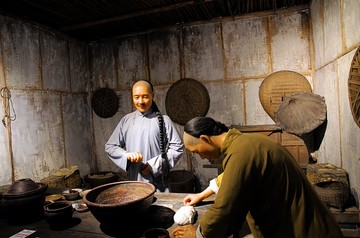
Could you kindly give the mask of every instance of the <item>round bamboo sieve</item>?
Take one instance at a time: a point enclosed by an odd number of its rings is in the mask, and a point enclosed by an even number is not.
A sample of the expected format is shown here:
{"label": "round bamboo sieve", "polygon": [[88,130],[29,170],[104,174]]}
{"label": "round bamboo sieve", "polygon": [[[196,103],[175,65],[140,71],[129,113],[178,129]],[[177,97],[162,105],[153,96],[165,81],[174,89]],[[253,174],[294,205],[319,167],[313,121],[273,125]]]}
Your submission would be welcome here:
{"label": "round bamboo sieve", "polygon": [[306,92],[312,92],[311,86],[307,79],[302,75],[298,73],[293,71],[284,70],[282,71],[278,71],[267,76],[261,84],[259,90],[259,98],[262,105],[267,114],[275,121],[275,113],[278,109],[279,106],[286,97],[297,93]]}

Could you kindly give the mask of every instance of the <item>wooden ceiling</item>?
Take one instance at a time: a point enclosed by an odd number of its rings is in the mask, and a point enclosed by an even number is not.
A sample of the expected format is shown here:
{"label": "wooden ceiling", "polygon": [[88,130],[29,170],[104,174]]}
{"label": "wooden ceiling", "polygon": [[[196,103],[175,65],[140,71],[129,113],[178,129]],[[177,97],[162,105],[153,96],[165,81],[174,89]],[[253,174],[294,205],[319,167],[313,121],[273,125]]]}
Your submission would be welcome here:
{"label": "wooden ceiling", "polygon": [[265,11],[275,11],[280,9],[309,4],[310,0],[0,0],[0,14],[22,19],[26,21],[45,26],[65,34],[73,38],[85,41],[94,41],[102,39],[112,39],[128,35],[194,22],[215,20],[220,18],[240,16],[244,14]]}

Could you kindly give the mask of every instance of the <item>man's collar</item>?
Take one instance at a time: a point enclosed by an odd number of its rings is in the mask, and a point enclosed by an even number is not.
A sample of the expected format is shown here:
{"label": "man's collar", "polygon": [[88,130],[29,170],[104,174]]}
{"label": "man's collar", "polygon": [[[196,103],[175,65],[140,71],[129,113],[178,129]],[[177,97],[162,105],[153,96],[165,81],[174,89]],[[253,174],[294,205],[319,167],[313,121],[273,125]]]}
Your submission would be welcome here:
{"label": "man's collar", "polygon": [[140,116],[146,116],[144,117],[148,116],[154,112],[154,110],[152,106],[150,109],[143,113],[138,110],[136,110],[136,114]]}

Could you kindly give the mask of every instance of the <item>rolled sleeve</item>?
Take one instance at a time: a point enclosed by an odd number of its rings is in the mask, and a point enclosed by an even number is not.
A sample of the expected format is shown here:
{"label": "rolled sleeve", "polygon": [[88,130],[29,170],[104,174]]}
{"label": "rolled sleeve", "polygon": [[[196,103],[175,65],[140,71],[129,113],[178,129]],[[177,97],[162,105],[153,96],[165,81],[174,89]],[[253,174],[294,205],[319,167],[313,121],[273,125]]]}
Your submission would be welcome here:
{"label": "rolled sleeve", "polygon": [[204,237],[201,233],[201,229],[200,225],[199,225],[196,230],[196,238],[204,238]]}

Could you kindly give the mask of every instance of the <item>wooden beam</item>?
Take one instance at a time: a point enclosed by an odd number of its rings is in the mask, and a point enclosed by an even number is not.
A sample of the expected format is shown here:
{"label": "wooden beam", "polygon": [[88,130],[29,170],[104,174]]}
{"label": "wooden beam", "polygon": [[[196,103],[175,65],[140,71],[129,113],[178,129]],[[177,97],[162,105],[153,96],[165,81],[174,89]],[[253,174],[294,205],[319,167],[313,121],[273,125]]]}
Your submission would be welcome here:
{"label": "wooden beam", "polygon": [[194,5],[216,1],[214,0],[194,0],[190,1],[186,1],[167,6],[155,8],[148,9],[140,11],[109,18],[104,19],[95,21],[87,22],[63,27],[59,30],[64,31],[69,31],[100,25],[112,22],[117,21],[123,20],[135,17],[151,14],[169,11]]}
{"label": "wooden beam", "polygon": [[61,14],[62,12],[63,11],[53,10],[49,7],[45,5],[47,4],[42,3],[38,3],[35,1],[23,0],[22,2],[17,5],[22,5],[22,7],[26,9],[26,4],[29,5],[30,8],[35,8],[33,7],[40,9],[40,11],[45,12],[49,15],[56,16],[60,17],[69,21],[73,20],[65,15],[67,14]]}

